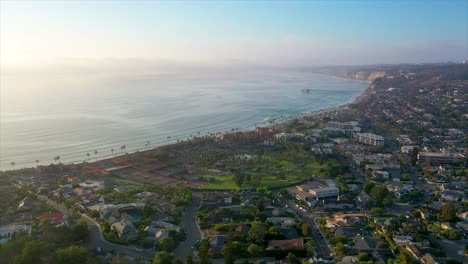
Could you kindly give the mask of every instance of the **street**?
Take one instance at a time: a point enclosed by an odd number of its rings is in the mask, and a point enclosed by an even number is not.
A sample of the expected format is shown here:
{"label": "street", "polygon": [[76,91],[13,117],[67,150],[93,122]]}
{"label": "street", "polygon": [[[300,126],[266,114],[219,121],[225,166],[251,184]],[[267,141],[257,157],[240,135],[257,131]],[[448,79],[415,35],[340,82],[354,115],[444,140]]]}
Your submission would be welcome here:
{"label": "street", "polygon": [[175,259],[184,260],[187,256],[191,254],[193,250],[192,247],[199,241],[200,241],[202,236],[201,231],[196,221],[196,213],[200,205],[202,193],[196,192],[192,192],[192,201],[190,205],[186,208],[182,218],[182,223],[184,227],[187,236],[186,240],[179,244],[179,246],[174,250]]}
{"label": "street", "polygon": [[305,212],[299,209],[293,201],[287,199],[286,203],[289,208],[294,211],[299,217],[300,215],[300,220],[311,225],[312,228],[311,233],[311,237],[315,244],[317,254],[316,255],[317,258],[329,259],[332,255],[332,252],[328,242],[325,237],[320,231],[318,226],[315,221],[316,215],[307,211]]}

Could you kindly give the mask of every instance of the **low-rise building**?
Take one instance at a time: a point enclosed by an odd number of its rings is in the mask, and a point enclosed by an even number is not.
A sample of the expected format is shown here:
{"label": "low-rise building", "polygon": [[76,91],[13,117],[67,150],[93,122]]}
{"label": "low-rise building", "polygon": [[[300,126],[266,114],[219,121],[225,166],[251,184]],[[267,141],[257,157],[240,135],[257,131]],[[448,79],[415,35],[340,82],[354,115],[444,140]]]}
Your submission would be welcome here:
{"label": "low-rise building", "polygon": [[137,230],[134,225],[130,222],[129,221],[121,220],[111,225],[112,230],[114,230],[117,234],[121,240],[133,240],[137,238],[138,234]]}
{"label": "low-rise building", "polygon": [[375,134],[369,133],[356,133],[355,132],[354,137],[357,141],[368,145],[381,147],[384,146],[384,138],[381,136]]}
{"label": "low-rise building", "polygon": [[321,198],[334,197],[339,195],[339,188],[331,186],[327,187],[325,187],[313,188],[309,189],[309,193],[313,194],[316,198]]}
{"label": "low-rise building", "polygon": [[418,155],[418,163],[425,165],[430,166],[449,165],[458,162],[463,162],[465,161],[465,157],[464,155],[460,153],[442,152],[420,152]]}
{"label": "low-rise building", "polygon": [[0,244],[6,243],[7,241],[11,239],[13,235],[21,231],[23,231],[29,234],[31,234],[31,226],[27,225],[19,224],[12,224],[10,225],[0,226]]}

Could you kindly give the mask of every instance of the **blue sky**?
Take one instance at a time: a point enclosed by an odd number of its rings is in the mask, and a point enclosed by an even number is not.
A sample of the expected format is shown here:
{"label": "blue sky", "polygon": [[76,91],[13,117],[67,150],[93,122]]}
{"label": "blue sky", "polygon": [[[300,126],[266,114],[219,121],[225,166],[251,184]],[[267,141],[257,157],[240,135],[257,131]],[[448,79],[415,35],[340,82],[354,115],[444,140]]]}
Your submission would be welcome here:
{"label": "blue sky", "polygon": [[468,58],[468,1],[416,1],[367,1],[184,1],[180,2],[162,1],[0,1],[0,64],[37,64],[74,59],[128,59],[161,60],[194,63],[229,63],[233,62],[275,65],[281,64],[292,65],[357,64],[413,62],[460,61]]}

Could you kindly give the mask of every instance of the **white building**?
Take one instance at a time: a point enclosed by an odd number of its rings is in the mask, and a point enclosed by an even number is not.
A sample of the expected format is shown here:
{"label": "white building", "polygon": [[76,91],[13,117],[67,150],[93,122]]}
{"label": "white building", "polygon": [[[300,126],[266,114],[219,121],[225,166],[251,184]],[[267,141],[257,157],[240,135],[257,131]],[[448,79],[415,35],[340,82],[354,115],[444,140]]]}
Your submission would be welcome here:
{"label": "white building", "polygon": [[368,145],[377,146],[379,147],[384,146],[384,138],[381,136],[375,134],[369,133],[355,133],[355,139],[360,142]]}
{"label": "white building", "polygon": [[327,187],[315,188],[308,189],[310,190],[308,192],[312,194],[317,198],[322,198],[338,196],[339,194],[339,188],[331,186]]}
{"label": "white building", "polygon": [[6,243],[7,241],[11,239],[12,235],[16,234],[17,232],[24,231],[28,233],[29,234],[31,234],[31,226],[19,224],[10,224],[12,225],[8,225],[2,226],[0,228],[0,244]]}

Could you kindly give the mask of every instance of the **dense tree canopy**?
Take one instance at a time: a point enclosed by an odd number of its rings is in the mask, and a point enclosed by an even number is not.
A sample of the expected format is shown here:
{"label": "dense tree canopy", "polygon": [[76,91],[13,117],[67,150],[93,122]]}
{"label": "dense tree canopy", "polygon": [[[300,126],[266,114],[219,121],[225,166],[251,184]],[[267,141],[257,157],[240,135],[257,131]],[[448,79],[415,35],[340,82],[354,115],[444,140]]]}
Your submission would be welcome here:
{"label": "dense tree canopy", "polygon": [[53,264],[85,264],[90,263],[90,255],[89,251],[85,248],[80,246],[74,246],[75,245],[62,249],[58,249],[55,253],[53,259]]}

